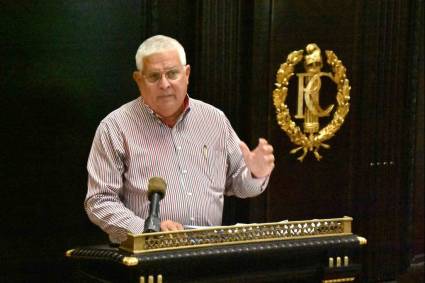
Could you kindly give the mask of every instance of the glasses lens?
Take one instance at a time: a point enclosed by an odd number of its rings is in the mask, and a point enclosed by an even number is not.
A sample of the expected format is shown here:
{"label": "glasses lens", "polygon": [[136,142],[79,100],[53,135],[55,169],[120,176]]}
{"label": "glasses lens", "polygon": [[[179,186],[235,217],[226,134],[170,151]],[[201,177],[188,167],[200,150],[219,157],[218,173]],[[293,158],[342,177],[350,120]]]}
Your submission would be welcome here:
{"label": "glasses lens", "polygon": [[150,73],[145,76],[148,81],[153,83],[154,82],[155,82],[161,79],[162,74],[160,73]]}
{"label": "glasses lens", "polygon": [[167,79],[174,80],[178,79],[180,75],[180,70],[178,69],[173,69],[168,71],[167,70],[166,75]]}
{"label": "glasses lens", "polygon": [[[166,78],[169,80],[176,80],[180,78],[181,72],[181,68],[174,68],[170,70],[169,70],[164,73]],[[161,80],[162,76],[163,73],[157,72],[153,72],[145,75],[144,76],[150,83],[154,83],[160,80]]]}

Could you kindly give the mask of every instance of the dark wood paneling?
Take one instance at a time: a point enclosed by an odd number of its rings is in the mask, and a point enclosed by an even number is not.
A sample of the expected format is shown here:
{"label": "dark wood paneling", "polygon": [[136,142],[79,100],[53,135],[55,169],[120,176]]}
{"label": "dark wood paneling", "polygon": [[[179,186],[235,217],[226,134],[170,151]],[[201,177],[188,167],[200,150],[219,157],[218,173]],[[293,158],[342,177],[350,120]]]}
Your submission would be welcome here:
{"label": "dark wood paneling", "polygon": [[55,282],[66,281],[70,276],[63,263],[65,250],[77,245],[92,244],[106,241],[107,237],[87,219],[83,208],[87,179],[85,167],[93,135],[100,119],[117,106],[137,96],[137,90],[132,81],[131,74],[134,67],[134,54],[140,41],[140,1],[117,3],[101,1],[16,1],[2,1],[0,5],[1,13],[0,34],[1,38],[0,55],[0,99],[2,123],[1,138],[2,143],[1,164],[2,185],[0,195],[3,204],[1,208],[2,244],[0,248],[1,282]]}
{"label": "dark wood paneling", "polygon": [[401,173],[402,164],[403,142],[402,125],[406,122],[403,118],[403,113],[407,108],[403,107],[403,101],[409,96],[405,91],[406,87],[407,67],[405,63],[407,58],[406,47],[407,37],[406,28],[407,9],[397,1],[366,2],[362,10],[361,33],[363,37],[359,51],[363,57],[357,62],[361,67],[361,74],[359,84],[359,91],[364,94],[359,105],[355,105],[359,112],[362,121],[356,131],[365,133],[364,138],[357,141],[358,145],[367,146],[361,152],[354,165],[353,170],[359,169],[362,174],[351,180],[354,195],[366,195],[366,203],[355,202],[356,211],[364,211],[365,214],[357,218],[358,222],[356,226],[369,239],[368,254],[366,265],[369,277],[381,280],[387,280],[393,278],[401,270],[400,261],[402,253],[400,237],[403,230],[404,204],[407,200],[405,193],[407,184]]}
{"label": "dark wood paneling", "polygon": [[[403,248],[409,252],[405,254],[402,266],[411,265],[411,269],[414,269],[413,264],[420,262],[421,258],[423,266],[424,244],[424,171],[424,86],[424,8],[423,1],[410,1],[409,6],[409,39],[408,44],[409,48],[408,65],[409,72],[407,93],[411,94],[406,103],[411,110],[408,114],[409,122],[405,132],[409,138],[405,141],[406,145],[405,150],[409,165],[406,169],[406,175],[409,183],[408,198],[409,201],[406,208],[406,212],[407,216],[405,222],[407,227],[404,237],[412,240],[409,242],[404,242]],[[418,274],[423,278],[423,268],[422,271],[417,271]]]}
{"label": "dark wood paneling", "polygon": [[[294,147],[276,124],[272,107],[261,114],[268,113],[268,137],[276,149],[276,169],[266,196],[253,201],[256,205],[253,219],[259,215],[257,208],[266,207],[266,221],[275,221],[285,219],[303,219],[349,215],[354,217],[354,230],[369,239],[365,261],[366,280],[390,280],[407,267],[404,259],[408,254],[412,243],[408,234],[413,197],[409,193],[413,189],[408,174],[412,174],[414,157],[408,149],[414,147],[414,128],[415,98],[422,92],[408,91],[408,80],[411,75],[416,76],[414,71],[408,68],[407,63],[412,56],[419,56],[423,59],[422,53],[407,48],[420,42],[421,36],[415,42],[409,41],[409,27],[414,29],[417,18],[410,19],[411,13],[416,13],[412,7],[422,7],[421,1],[346,1],[337,3],[330,1],[266,1],[260,3],[270,6],[265,9],[259,4],[254,6],[255,13],[263,15],[253,28],[265,27],[258,44],[253,45],[253,59],[260,63],[252,65],[258,75],[259,70],[268,70],[265,78],[257,76],[252,92],[264,90],[271,95],[275,72],[290,51],[304,48],[307,43],[315,42],[323,49],[333,49],[347,68],[351,86],[351,110],[343,127],[330,142],[331,149],[322,151],[324,158],[319,163],[310,156],[300,163],[288,151]],[[258,121],[252,121],[252,135],[258,134]],[[264,101],[253,106],[264,105]],[[418,239],[423,242],[423,236]]]}
{"label": "dark wood paneling", "polygon": [[[365,281],[392,280],[406,269],[414,255],[423,252],[423,0],[393,1],[264,0],[210,1],[172,0],[145,0],[115,4],[103,1],[59,3],[52,1],[1,4],[0,84],[3,126],[0,137],[4,143],[0,168],[5,176],[0,197],[6,205],[2,206],[1,222],[7,231],[1,238],[8,244],[1,247],[0,258],[9,272],[1,275],[0,281],[13,282],[34,280],[66,281],[63,253],[69,247],[106,241],[106,236],[87,220],[82,205],[86,190],[86,176],[85,165],[94,131],[101,118],[120,105],[138,95],[131,77],[134,66],[134,54],[141,41],[148,36],[159,33],[176,37],[185,47],[192,71],[189,89],[190,95],[215,105],[225,112],[241,138],[254,148],[260,136],[267,138],[275,147],[276,167],[266,193],[249,200],[226,199],[225,224],[237,222],[257,222],[350,216],[354,217],[354,232],[369,239],[365,254]],[[351,108],[343,126],[329,142],[331,149],[321,149],[322,161],[317,162],[311,154],[301,163],[289,152],[294,146],[277,124],[272,99],[276,71],[291,50],[304,49],[309,42],[316,42],[323,50],[332,49],[346,66],[351,84]]]}
{"label": "dark wood paneling", "polygon": [[[341,213],[349,214],[349,202],[347,198],[349,187],[348,173],[350,168],[350,153],[352,145],[348,129],[351,119],[350,115],[342,128],[330,142],[331,150],[322,149],[321,154],[325,157],[318,163],[311,154],[301,163],[295,159],[298,155],[290,155],[289,151],[295,147],[277,124],[275,116],[275,108],[269,108],[271,134],[270,138],[276,149],[277,162],[270,189],[268,193],[268,220],[297,219],[304,219],[342,216]],[[356,47],[356,38],[352,36],[355,32],[356,5],[357,1],[345,1],[336,7],[327,1],[274,1],[271,17],[270,64],[268,85],[273,86],[276,72],[291,51],[305,48],[308,43],[317,43],[322,50],[322,57],[325,50],[333,50],[344,63],[348,70],[348,76],[351,81],[351,71],[353,64],[353,51]],[[352,90],[352,100],[357,99],[356,90]],[[271,100],[272,88],[268,92]],[[293,97],[298,94],[291,92]],[[292,84],[298,83],[292,79]]]}

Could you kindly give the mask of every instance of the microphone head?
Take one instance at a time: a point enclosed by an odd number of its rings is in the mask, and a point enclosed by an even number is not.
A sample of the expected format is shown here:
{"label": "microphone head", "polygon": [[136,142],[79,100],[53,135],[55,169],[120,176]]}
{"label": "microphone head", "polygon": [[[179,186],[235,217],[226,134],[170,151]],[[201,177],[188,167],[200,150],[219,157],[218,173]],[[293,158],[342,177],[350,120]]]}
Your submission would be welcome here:
{"label": "microphone head", "polygon": [[149,179],[148,186],[148,196],[149,200],[154,193],[158,193],[160,195],[161,199],[165,196],[166,187],[167,187],[166,183],[162,178],[158,177],[153,177]]}

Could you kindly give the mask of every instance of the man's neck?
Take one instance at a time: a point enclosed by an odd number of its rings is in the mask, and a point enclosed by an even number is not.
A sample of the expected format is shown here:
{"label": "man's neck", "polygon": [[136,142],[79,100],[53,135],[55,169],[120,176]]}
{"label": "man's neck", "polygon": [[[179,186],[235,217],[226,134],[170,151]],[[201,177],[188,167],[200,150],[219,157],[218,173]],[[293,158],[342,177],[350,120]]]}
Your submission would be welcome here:
{"label": "man's neck", "polygon": [[160,120],[170,128],[173,128],[176,123],[177,123],[178,119],[178,118],[181,113],[178,113],[180,114],[176,117],[171,117],[163,118],[159,117]]}
{"label": "man's neck", "polygon": [[160,120],[169,127],[171,128],[175,126],[175,125],[178,121],[182,113],[186,111],[188,107],[189,103],[189,101],[188,97],[186,97],[182,105],[177,112],[173,115],[169,117],[162,117],[158,115],[157,115]]}

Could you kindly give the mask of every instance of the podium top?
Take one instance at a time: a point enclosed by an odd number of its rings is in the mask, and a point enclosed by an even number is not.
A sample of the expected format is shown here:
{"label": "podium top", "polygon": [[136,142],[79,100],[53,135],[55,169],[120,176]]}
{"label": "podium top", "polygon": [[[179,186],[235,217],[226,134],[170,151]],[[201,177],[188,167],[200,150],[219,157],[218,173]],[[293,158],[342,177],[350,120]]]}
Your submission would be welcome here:
{"label": "podium top", "polygon": [[200,229],[194,229],[178,231],[135,234],[128,234],[127,240],[121,243],[120,249],[126,251],[133,253],[145,253],[168,250],[238,244],[271,241],[303,239],[317,237],[344,236],[352,234],[351,228],[352,218],[347,216],[341,218],[325,219],[318,219],[298,221],[287,221],[258,224],[241,224],[230,226],[219,226]]}

